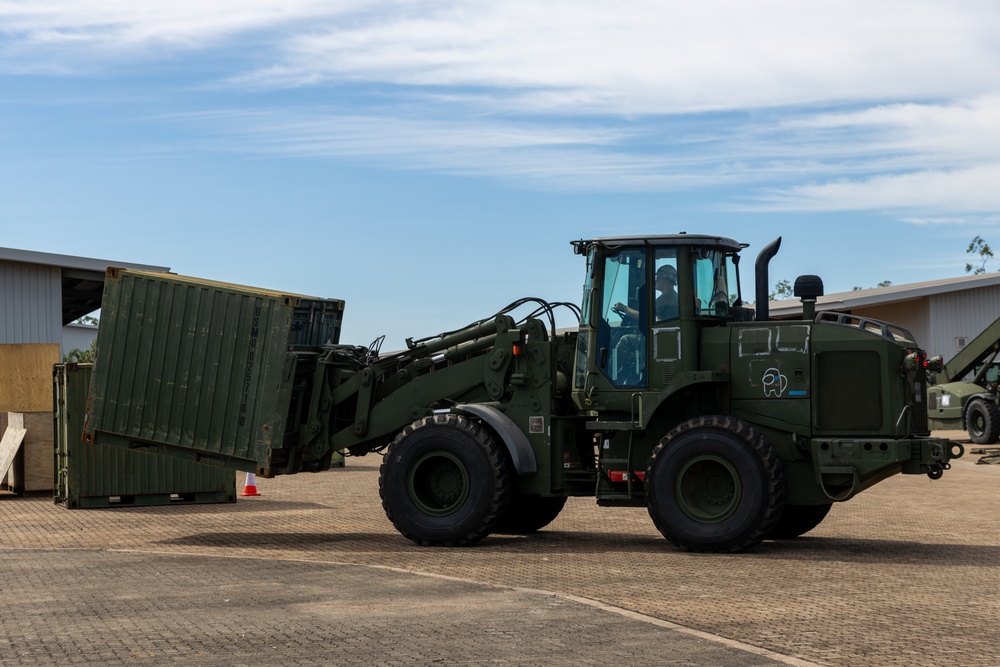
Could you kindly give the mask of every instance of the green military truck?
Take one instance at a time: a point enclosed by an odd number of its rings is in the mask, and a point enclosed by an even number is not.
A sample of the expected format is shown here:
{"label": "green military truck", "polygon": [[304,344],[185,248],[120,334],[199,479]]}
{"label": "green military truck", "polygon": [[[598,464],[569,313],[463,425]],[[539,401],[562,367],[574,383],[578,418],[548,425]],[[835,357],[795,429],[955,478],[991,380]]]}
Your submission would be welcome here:
{"label": "green military truck", "polygon": [[[570,496],[594,496],[599,505],[645,507],[662,535],[681,549],[711,552],[745,551],[765,539],[795,538],[817,526],[831,508],[895,473],[941,475],[963,451],[959,444],[929,436],[925,398],[928,361],[909,332],[886,322],[814,311],[823,283],[814,275],[796,279],[795,292],[804,301],[804,320],[770,321],[767,306],[767,266],[781,239],[764,248],[756,260],[756,310],[744,306],[738,268],[743,244],[717,236],[682,234],[581,240],[571,244],[585,262],[582,308],[527,298],[462,329],[408,342],[406,351],[390,354],[338,342],[343,303],[131,270],[108,269],[84,439],[254,471],[263,477],[327,469],[335,452],[358,456],[382,452],[379,486],[384,511],[399,532],[419,545],[457,546],[475,543],[493,533],[531,533],[554,520]],[[580,318],[578,330],[557,330],[553,310],[568,307]]]}
{"label": "green military truck", "polygon": [[[1000,318],[998,318],[942,367],[940,371],[931,375],[931,384],[928,388],[928,410],[929,424],[935,429],[967,430],[971,440],[978,444],[994,444],[1000,440],[1000,408],[998,404],[998,384],[1000,380],[1000,361],[996,360],[1000,352]],[[972,378],[967,381],[963,379],[970,374]]]}

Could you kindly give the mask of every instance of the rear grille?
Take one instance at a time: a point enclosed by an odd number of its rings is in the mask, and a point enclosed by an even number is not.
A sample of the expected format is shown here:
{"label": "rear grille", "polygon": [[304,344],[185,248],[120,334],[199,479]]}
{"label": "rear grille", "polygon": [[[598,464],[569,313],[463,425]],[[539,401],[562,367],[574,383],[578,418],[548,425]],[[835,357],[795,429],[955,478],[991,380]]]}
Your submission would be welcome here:
{"label": "rear grille", "polygon": [[874,350],[856,351],[832,351],[822,352],[817,355],[817,375],[818,425],[821,430],[828,432],[855,432],[878,433],[884,428],[882,370],[880,355]]}

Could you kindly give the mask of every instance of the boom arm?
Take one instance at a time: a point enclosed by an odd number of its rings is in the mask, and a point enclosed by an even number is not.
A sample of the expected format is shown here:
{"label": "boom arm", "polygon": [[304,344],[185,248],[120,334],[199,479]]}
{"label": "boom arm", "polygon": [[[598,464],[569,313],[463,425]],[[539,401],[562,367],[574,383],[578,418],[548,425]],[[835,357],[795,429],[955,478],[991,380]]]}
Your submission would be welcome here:
{"label": "boom arm", "polygon": [[943,371],[936,374],[936,381],[940,384],[959,380],[970,372],[991,354],[995,354],[1000,348],[1000,317],[999,317],[981,333],[966,345],[963,349],[944,365]]}
{"label": "boom arm", "polygon": [[532,318],[518,325],[510,316],[500,315],[494,319],[412,345],[408,351],[374,360],[367,365],[351,364],[331,352],[318,360],[311,393],[308,426],[303,449],[310,460],[321,460],[331,452],[347,450],[358,455],[381,450],[406,425],[435,411],[451,409],[463,404],[482,404],[502,407],[514,396],[527,391],[548,396],[548,383],[552,378],[549,366],[551,355],[547,332],[542,322]]}

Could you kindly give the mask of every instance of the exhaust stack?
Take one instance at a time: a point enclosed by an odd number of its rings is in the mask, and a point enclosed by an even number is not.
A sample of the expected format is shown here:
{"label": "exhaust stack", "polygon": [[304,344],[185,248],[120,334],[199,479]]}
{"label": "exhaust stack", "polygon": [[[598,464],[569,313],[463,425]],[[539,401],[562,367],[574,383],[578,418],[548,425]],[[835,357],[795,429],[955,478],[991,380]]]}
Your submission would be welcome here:
{"label": "exhaust stack", "polygon": [[769,321],[769,308],[768,289],[769,281],[768,266],[770,261],[780,248],[781,238],[780,236],[762,249],[758,255],[755,264],[755,308],[757,321]]}

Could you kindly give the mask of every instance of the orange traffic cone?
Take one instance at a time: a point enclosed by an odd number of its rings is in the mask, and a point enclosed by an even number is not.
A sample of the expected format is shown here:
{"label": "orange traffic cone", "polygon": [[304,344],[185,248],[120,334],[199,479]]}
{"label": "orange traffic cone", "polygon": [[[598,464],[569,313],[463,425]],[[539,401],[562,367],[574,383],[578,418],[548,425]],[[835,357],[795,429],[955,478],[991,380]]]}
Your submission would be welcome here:
{"label": "orange traffic cone", "polygon": [[257,491],[255,475],[249,472],[248,471],[244,488],[240,495],[243,496],[260,496],[261,494]]}

